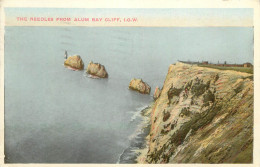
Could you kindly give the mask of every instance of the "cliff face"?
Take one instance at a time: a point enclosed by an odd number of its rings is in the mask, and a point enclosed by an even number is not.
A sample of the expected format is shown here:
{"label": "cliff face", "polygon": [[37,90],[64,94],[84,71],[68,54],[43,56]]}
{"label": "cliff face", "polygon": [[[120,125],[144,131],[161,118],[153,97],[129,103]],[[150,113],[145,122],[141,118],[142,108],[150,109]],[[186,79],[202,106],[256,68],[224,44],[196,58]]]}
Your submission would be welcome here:
{"label": "cliff face", "polygon": [[252,163],[253,155],[253,84],[252,75],[233,71],[225,71],[189,65],[181,63],[174,65],[170,65],[160,97],[154,103],[150,110],[150,122],[151,126],[150,133],[147,137],[147,147],[138,158],[138,163]]}

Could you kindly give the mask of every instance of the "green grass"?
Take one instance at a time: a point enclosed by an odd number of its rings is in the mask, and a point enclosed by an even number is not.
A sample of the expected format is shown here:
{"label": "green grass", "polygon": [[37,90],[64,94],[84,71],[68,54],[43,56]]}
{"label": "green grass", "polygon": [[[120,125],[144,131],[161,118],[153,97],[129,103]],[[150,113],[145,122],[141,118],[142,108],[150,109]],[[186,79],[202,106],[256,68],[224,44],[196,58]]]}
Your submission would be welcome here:
{"label": "green grass", "polygon": [[231,70],[236,71],[243,72],[251,74],[253,74],[253,67],[225,67],[221,66],[209,65],[204,65],[200,64],[197,66],[211,68],[222,70]]}

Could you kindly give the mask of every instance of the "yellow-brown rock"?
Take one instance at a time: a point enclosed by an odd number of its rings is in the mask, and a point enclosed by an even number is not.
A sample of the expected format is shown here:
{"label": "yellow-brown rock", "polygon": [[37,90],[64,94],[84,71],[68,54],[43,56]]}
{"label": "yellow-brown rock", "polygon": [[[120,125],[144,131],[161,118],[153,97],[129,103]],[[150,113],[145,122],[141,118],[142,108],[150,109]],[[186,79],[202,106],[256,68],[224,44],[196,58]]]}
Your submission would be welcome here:
{"label": "yellow-brown rock", "polygon": [[70,68],[74,70],[83,70],[84,68],[84,64],[80,56],[78,55],[73,55],[75,56],[71,56],[66,59],[64,63],[65,66]]}
{"label": "yellow-brown rock", "polygon": [[98,63],[94,63],[91,61],[88,65],[87,69],[86,70],[87,73],[95,77],[102,78],[107,78],[108,76],[108,74],[104,66]]}
{"label": "yellow-brown rock", "polygon": [[143,94],[150,94],[151,87],[141,79],[134,79],[136,78],[132,79],[129,85],[129,88],[133,90],[137,91]]}
{"label": "yellow-brown rock", "polygon": [[159,95],[160,97],[161,92],[160,88],[157,86],[155,89],[153,96],[154,100],[158,99]]}
{"label": "yellow-brown rock", "polygon": [[170,65],[160,96],[151,107],[150,111],[150,132],[146,139],[146,148],[140,151],[140,155],[137,159],[138,163],[205,163],[209,164],[216,163],[253,163],[253,124],[254,116],[253,112],[254,96],[254,82],[251,74],[227,70],[221,70],[180,63],[176,63],[176,65]]}

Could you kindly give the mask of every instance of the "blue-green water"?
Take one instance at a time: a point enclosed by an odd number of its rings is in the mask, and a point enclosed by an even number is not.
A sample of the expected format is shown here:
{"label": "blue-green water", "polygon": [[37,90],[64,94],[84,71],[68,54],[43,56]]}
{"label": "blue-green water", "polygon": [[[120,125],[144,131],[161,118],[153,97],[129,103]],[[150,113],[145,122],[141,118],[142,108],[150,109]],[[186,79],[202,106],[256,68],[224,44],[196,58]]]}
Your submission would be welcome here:
{"label": "blue-green water", "polygon": [[[5,32],[5,150],[6,162],[13,163],[116,163],[125,149],[129,148],[130,137],[138,131],[138,125],[141,121],[140,110],[151,103],[153,97],[134,92],[128,89],[128,84],[132,78],[141,78],[152,87],[152,93],[156,86],[162,87],[169,65],[179,60],[201,61],[206,60],[214,62],[223,61],[238,63],[253,62],[253,28],[151,28],[137,27],[133,28],[125,27],[15,27],[6,27]],[[92,79],[84,76],[84,71],[72,71],[63,67],[65,49],[69,55],[78,54],[82,57],[86,68],[90,61],[101,63],[105,66],[109,75],[109,79]]]}

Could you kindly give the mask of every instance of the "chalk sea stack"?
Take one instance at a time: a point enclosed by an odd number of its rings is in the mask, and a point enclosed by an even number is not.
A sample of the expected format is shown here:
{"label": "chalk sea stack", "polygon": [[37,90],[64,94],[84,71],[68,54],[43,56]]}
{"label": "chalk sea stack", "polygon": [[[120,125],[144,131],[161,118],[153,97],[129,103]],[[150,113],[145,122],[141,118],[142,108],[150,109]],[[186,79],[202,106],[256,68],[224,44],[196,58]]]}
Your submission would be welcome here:
{"label": "chalk sea stack", "polygon": [[75,56],[71,56],[69,57],[65,60],[64,65],[65,66],[74,70],[83,70],[84,68],[84,64],[80,56],[78,55],[73,55]]}
{"label": "chalk sea stack", "polygon": [[153,96],[154,100],[158,99],[159,95],[160,97],[161,92],[160,88],[157,86],[155,89]]}
{"label": "chalk sea stack", "polygon": [[151,87],[141,79],[135,79],[135,78],[131,80],[129,86],[130,89],[137,91],[143,94],[150,94]]}
{"label": "chalk sea stack", "polygon": [[91,61],[88,65],[87,69],[86,70],[87,73],[95,77],[102,78],[108,78],[108,74],[104,66],[98,63],[94,63]]}

